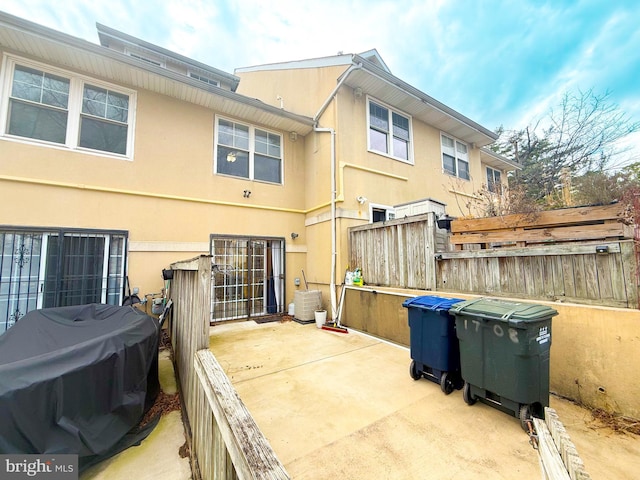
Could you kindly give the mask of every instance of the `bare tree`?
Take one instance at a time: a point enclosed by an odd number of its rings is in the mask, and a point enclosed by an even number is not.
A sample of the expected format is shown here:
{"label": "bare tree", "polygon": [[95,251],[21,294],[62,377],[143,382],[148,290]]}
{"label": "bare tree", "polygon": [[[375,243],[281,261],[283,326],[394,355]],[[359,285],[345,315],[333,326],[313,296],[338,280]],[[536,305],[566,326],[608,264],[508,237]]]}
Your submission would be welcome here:
{"label": "bare tree", "polygon": [[583,175],[588,172],[602,171],[618,162],[629,149],[621,146],[620,141],[629,135],[640,130],[640,122],[634,122],[612,101],[610,92],[598,95],[591,89],[585,92],[565,93],[557,108],[551,109],[546,117],[520,130],[497,129],[501,136],[494,149],[498,152],[521,163],[523,169],[512,177],[512,186],[524,186],[529,199],[544,205],[550,197],[556,197],[555,192],[563,186],[562,178],[568,171],[570,175]]}

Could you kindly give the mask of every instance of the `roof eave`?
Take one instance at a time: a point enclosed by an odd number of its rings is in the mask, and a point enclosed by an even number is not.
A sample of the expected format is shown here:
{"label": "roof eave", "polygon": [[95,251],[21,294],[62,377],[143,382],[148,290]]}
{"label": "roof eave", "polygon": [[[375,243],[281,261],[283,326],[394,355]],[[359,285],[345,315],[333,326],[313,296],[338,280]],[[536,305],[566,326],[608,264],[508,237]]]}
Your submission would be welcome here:
{"label": "roof eave", "polygon": [[522,165],[512,160],[485,147],[482,147],[480,150],[481,161],[485,164],[493,168],[505,171],[514,171],[522,169]]}
{"label": "roof eave", "polygon": [[[265,126],[285,131],[294,131],[303,136],[313,130],[313,119],[266,104],[259,100],[216,87],[163,68],[155,66],[116,51],[22,19],[0,11],[0,46],[19,54],[41,59],[129,86],[148,89],[155,92],[214,109],[220,113],[239,116],[245,120],[252,120]],[[132,75],[132,69],[140,73]],[[185,100],[186,96],[197,100]],[[42,56],[45,51],[48,57]],[[8,30],[3,34],[2,29]]]}
{"label": "roof eave", "polygon": [[349,78],[345,80],[345,84],[353,88],[360,87],[364,92],[389,103],[393,106],[431,125],[479,147],[488,145],[498,140],[498,135],[400,79],[358,55],[353,55],[353,64],[361,64],[363,68],[350,74]]}

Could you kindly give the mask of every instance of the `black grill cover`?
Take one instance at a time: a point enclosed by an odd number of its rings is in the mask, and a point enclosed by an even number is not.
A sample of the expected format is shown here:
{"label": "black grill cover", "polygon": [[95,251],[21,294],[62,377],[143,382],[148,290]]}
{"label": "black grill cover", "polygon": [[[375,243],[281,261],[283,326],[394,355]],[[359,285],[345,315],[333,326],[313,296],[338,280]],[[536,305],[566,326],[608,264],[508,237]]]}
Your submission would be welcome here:
{"label": "black grill cover", "polygon": [[44,309],[30,312],[0,337],[0,453],[35,453],[78,454],[80,462],[109,457],[111,451],[142,418],[146,410],[152,405],[159,390],[157,354],[160,329],[155,319],[130,306],[124,307],[92,304],[88,305]]}

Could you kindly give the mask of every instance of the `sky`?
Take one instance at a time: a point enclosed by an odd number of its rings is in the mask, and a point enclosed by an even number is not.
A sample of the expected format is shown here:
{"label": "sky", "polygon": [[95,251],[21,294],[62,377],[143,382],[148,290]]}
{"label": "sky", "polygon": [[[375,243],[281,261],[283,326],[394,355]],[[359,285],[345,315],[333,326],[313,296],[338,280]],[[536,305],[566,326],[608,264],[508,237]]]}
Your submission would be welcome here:
{"label": "sky", "polygon": [[[487,128],[519,129],[534,123],[559,104],[562,94],[591,90],[596,94],[610,93],[609,99],[633,121],[640,121],[640,2],[636,0],[582,0],[576,1],[492,0],[179,0],[2,0],[0,10],[95,43],[99,43],[95,26],[97,22],[230,73],[240,67],[336,55],[340,53],[359,53],[375,48],[394,75]],[[633,149],[626,155],[627,162],[640,161],[640,136],[639,132],[627,139],[626,144]]]}

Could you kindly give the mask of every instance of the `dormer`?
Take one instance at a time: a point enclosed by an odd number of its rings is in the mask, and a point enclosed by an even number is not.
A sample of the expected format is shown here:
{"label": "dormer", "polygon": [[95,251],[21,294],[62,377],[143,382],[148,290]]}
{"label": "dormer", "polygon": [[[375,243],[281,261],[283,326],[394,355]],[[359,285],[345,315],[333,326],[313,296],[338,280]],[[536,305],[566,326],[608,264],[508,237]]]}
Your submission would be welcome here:
{"label": "dormer", "polygon": [[154,68],[162,68],[177,73],[182,74],[209,86],[235,92],[239,82],[239,78],[235,76],[176,53],[98,23],[96,23],[100,43],[102,46],[129,56]]}

